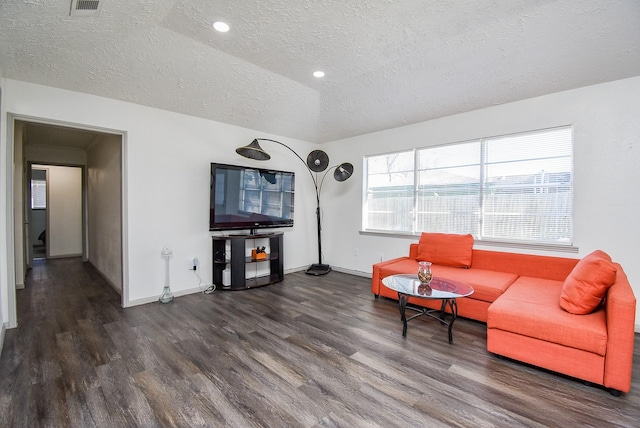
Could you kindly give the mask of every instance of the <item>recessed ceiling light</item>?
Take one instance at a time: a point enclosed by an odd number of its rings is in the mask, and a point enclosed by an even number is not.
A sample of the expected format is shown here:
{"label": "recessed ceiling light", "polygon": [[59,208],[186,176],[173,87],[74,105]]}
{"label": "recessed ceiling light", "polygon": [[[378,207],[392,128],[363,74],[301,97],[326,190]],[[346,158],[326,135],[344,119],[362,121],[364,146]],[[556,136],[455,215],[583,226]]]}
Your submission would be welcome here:
{"label": "recessed ceiling light", "polygon": [[325,73],[322,71],[315,71],[314,73],[313,71],[313,76],[317,78],[321,78],[325,76]]}
{"label": "recessed ceiling light", "polygon": [[216,30],[220,32],[228,32],[230,28],[229,25],[224,22],[220,21],[216,21],[218,22],[214,22],[213,27]]}

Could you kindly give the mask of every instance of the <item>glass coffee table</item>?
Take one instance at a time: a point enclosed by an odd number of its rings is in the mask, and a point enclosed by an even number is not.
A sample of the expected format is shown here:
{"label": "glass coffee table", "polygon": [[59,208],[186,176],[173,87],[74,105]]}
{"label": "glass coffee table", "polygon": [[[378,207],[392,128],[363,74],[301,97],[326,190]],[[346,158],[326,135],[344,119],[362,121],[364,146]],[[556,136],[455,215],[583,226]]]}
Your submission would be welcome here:
{"label": "glass coffee table", "polygon": [[[429,285],[421,284],[416,275],[408,274],[398,274],[383,278],[382,283],[388,288],[398,292],[400,314],[403,325],[403,337],[406,337],[407,327],[407,322],[422,315],[426,315],[432,318],[439,320],[441,324],[448,325],[448,333],[449,343],[453,343],[452,328],[457,316],[457,304],[456,299],[469,296],[475,291],[471,285],[464,283],[447,279],[434,277],[431,281]],[[410,297],[441,300],[442,302],[440,310],[411,306],[406,306]],[[406,316],[406,308],[419,312],[408,318]],[[451,313],[451,318],[447,321],[445,316],[447,307]]]}

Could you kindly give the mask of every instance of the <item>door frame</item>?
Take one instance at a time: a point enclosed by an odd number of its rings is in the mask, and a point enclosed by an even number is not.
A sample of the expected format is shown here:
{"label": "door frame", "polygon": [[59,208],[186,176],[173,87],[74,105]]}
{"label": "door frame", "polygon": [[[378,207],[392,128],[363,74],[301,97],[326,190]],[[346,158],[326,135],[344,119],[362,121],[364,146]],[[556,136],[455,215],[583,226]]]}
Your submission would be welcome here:
{"label": "door frame", "polygon": [[[5,176],[8,193],[6,211],[11,215],[7,217],[6,226],[7,248],[7,262],[8,314],[8,328],[14,328],[18,326],[16,296],[16,263],[25,263],[25,251],[22,251],[21,260],[17,260],[15,254],[16,246],[15,237],[16,228],[24,229],[24,219],[17,224],[19,219],[14,218],[16,185],[15,178],[15,169],[19,167],[26,169],[28,166],[24,156],[17,163],[14,159],[16,150],[15,145],[15,125],[16,121],[58,126],[109,134],[120,136],[121,163],[121,187],[120,191],[121,203],[121,222],[122,228],[120,241],[122,248],[121,264],[122,270],[122,283],[121,306],[128,307],[129,295],[128,270],[128,239],[127,214],[128,210],[127,197],[127,175],[126,171],[127,159],[127,131],[106,128],[83,124],[65,122],[53,119],[15,114],[7,111],[7,166]],[[83,201],[83,219],[87,214],[87,199],[86,194],[87,188],[86,177],[87,171],[85,166],[83,173],[82,195]],[[83,226],[83,261],[91,249],[86,248],[86,230]],[[24,214],[25,208],[24,188],[28,183],[22,183],[23,187],[20,199],[22,205],[21,209]],[[33,162],[44,165],[48,162]],[[22,245],[26,244],[22,235]],[[66,166],[78,166],[76,165],[62,165]],[[24,180],[25,174],[21,174]]]}
{"label": "door frame", "polygon": [[[25,183],[26,193],[28,195],[23,202],[25,207],[29,213],[28,222],[30,228],[32,209],[30,208],[31,192],[31,188],[30,183],[33,166],[42,166],[46,173],[46,198],[47,202],[46,215],[46,231],[50,232],[50,212],[49,208],[50,194],[50,172],[48,167],[80,168],[81,172],[81,236],[81,241],[82,248],[81,253],[83,262],[88,262],[88,246],[86,237],[88,233],[87,212],[88,214],[87,189],[87,169],[85,165],[69,163],[56,163],[44,162],[26,161],[26,168],[29,180]],[[27,267],[31,269],[33,262],[33,254],[30,240],[30,230],[24,232],[25,246],[29,251],[27,262]],[[46,258],[50,258],[50,241],[48,233],[45,246],[46,250]]]}

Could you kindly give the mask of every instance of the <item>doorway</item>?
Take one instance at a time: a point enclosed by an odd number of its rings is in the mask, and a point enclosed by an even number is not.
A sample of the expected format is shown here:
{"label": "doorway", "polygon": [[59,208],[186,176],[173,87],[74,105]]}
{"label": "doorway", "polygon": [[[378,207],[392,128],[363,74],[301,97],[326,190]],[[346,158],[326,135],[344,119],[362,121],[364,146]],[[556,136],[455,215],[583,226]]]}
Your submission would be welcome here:
{"label": "doorway", "polygon": [[[82,261],[92,264],[122,297],[121,303],[124,308],[128,299],[125,273],[124,190],[125,186],[124,161],[126,132],[94,128],[89,126],[62,124],[44,119],[20,117],[9,114],[9,122],[12,128],[11,149],[15,167],[9,181],[13,191],[12,208],[15,214],[12,228],[8,232],[13,238],[12,258],[10,262],[13,267],[14,287],[9,286],[8,294],[10,328],[17,326],[18,315],[15,311],[16,289],[24,288],[24,279],[31,264],[32,254],[42,257],[42,248],[47,258],[82,256]],[[74,210],[74,216],[81,218],[70,223],[77,225],[71,232],[65,229],[68,216],[62,215],[63,221],[56,224],[52,212],[55,207],[56,195],[52,195],[52,191],[56,191],[51,171],[69,167],[81,172],[75,174],[79,196],[74,198],[80,207]],[[45,170],[49,174],[45,179],[45,206],[39,214],[32,213],[30,192],[31,186],[32,166],[36,166],[35,170]],[[70,205],[63,191],[58,196],[63,209]],[[32,215],[46,218],[44,228],[40,219],[31,224]],[[56,239],[55,230],[60,231],[64,239]],[[36,172],[35,177],[41,177],[42,172]]]}
{"label": "doorway", "polygon": [[25,237],[31,241],[26,243],[32,250],[31,260],[50,258],[77,257],[85,254],[83,243],[84,218],[83,213],[83,166],[67,166],[31,164],[30,197],[25,203],[30,205],[29,229]]}

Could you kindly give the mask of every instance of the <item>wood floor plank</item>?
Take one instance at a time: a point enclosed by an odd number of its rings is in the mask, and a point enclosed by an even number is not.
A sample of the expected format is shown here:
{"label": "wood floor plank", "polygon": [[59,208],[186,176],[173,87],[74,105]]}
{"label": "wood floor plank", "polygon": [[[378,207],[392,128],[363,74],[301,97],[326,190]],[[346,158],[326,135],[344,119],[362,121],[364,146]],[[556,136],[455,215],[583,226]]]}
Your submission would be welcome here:
{"label": "wood floor plank", "polygon": [[372,296],[369,279],[337,272],[318,277],[297,273],[287,274],[283,282],[251,290],[182,296],[167,304],[155,303],[124,309],[119,306],[120,297],[91,266],[75,258],[39,262],[28,274],[25,289],[17,291],[18,329],[7,330],[0,362],[0,427],[166,427],[402,427],[413,426],[506,427],[587,426],[636,427],[640,416],[640,336],[636,335],[632,391],[616,398],[602,388],[510,360],[500,359],[486,351],[486,324],[459,317],[454,327],[454,344],[448,343],[446,326],[424,316],[410,322],[407,337],[403,337],[397,301]]}
{"label": "wood floor plank", "polygon": [[157,422],[147,399],[143,393],[138,387],[124,359],[111,361],[101,366],[96,369],[100,382],[100,389],[104,396],[106,404],[110,411],[110,416],[114,422],[113,426],[156,426]]}
{"label": "wood floor plank", "polygon": [[120,359],[119,353],[112,342],[103,324],[94,319],[88,318],[78,319],[78,331],[81,335],[88,352],[91,359],[91,363],[95,366],[99,366],[115,359]]}

